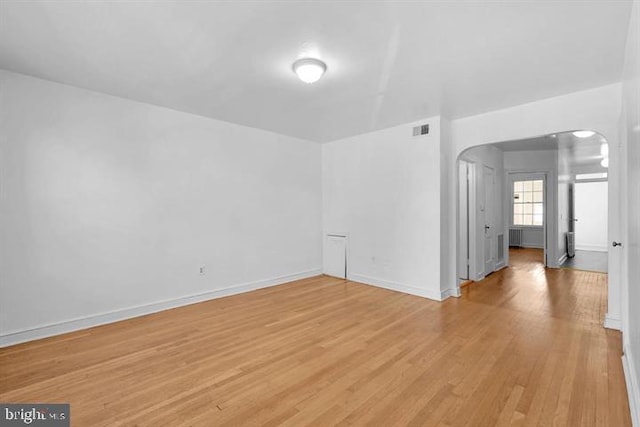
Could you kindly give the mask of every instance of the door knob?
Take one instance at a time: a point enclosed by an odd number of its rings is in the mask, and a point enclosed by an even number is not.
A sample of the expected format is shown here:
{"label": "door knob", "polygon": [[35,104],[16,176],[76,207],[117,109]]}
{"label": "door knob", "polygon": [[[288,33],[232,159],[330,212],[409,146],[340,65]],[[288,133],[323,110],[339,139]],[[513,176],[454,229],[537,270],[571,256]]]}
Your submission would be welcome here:
{"label": "door knob", "polygon": [[617,247],[618,246],[622,247],[624,245],[620,242],[615,242],[615,240],[612,244],[613,247]]}
{"label": "door knob", "polygon": [[489,230],[490,228],[490,226],[488,225],[486,225],[484,226],[485,230]]}

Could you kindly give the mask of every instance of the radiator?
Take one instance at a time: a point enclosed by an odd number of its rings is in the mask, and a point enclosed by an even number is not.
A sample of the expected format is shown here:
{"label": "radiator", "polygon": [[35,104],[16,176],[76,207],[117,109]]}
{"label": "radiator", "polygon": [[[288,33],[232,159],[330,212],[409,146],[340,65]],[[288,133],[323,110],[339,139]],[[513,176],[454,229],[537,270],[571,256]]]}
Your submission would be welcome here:
{"label": "radiator", "polygon": [[497,251],[497,256],[498,262],[500,262],[504,260],[504,234],[502,233],[497,235],[497,246],[498,244]]}
{"label": "radiator", "polygon": [[573,232],[567,232],[566,234],[567,246],[567,256],[571,258],[575,256],[575,233]]}
{"label": "radiator", "polygon": [[522,247],[523,235],[523,229],[521,228],[510,228],[509,231],[509,246],[512,247]]}

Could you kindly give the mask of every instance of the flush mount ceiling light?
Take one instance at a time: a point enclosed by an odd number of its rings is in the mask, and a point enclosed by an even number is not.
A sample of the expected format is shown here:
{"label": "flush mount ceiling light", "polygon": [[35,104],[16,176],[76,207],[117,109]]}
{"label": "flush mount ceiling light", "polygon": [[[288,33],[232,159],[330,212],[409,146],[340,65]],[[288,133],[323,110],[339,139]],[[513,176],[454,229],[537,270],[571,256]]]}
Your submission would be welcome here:
{"label": "flush mount ceiling light", "polygon": [[303,58],[298,60],[293,63],[293,70],[302,81],[309,84],[318,81],[326,71],[327,67],[325,63],[317,59],[313,58]]}
{"label": "flush mount ceiling light", "polygon": [[588,138],[594,135],[596,133],[592,131],[576,131],[572,133],[574,134],[573,135],[579,138]]}
{"label": "flush mount ceiling light", "polygon": [[608,168],[609,164],[609,159],[607,158],[603,158],[605,159],[602,159],[600,163],[602,167],[607,168]]}

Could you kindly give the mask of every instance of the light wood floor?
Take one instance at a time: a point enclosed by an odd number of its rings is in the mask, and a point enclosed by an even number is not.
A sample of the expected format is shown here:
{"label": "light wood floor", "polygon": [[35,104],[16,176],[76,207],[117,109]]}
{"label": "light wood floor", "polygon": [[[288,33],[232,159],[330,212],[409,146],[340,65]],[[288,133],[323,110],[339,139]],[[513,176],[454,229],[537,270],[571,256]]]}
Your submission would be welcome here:
{"label": "light wood floor", "polygon": [[520,250],[512,253],[513,266],[465,287],[461,299],[452,298],[443,303],[327,277],[320,277],[208,302],[0,350],[0,402],[71,402],[72,426],[131,425],[193,425],[328,426],[332,425],[491,426],[497,425],[630,426],[630,418],[621,364],[621,334],[601,328],[606,305],[606,275],[565,269],[545,270],[539,262],[540,251]]}

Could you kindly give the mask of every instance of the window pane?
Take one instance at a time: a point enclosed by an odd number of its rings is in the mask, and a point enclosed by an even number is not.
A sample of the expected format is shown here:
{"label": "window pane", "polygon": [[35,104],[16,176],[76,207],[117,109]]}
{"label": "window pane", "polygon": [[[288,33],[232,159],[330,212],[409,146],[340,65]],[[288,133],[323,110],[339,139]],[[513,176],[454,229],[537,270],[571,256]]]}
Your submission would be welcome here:
{"label": "window pane", "polygon": [[543,202],[543,193],[541,192],[534,192],[533,195],[533,202]]}
{"label": "window pane", "polygon": [[533,193],[531,192],[525,192],[524,195],[523,200],[525,203],[529,203],[533,202]]}
{"label": "window pane", "polygon": [[542,226],[544,219],[544,180],[530,180],[526,181],[513,181],[513,199],[512,203],[513,211],[513,225],[538,226]]}
{"label": "window pane", "polygon": [[516,225],[522,225],[522,214],[514,214],[513,224]]}
{"label": "window pane", "polygon": [[541,203],[535,203],[537,204],[533,204],[533,213],[536,215],[542,215],[544,212],[543,204]]}

